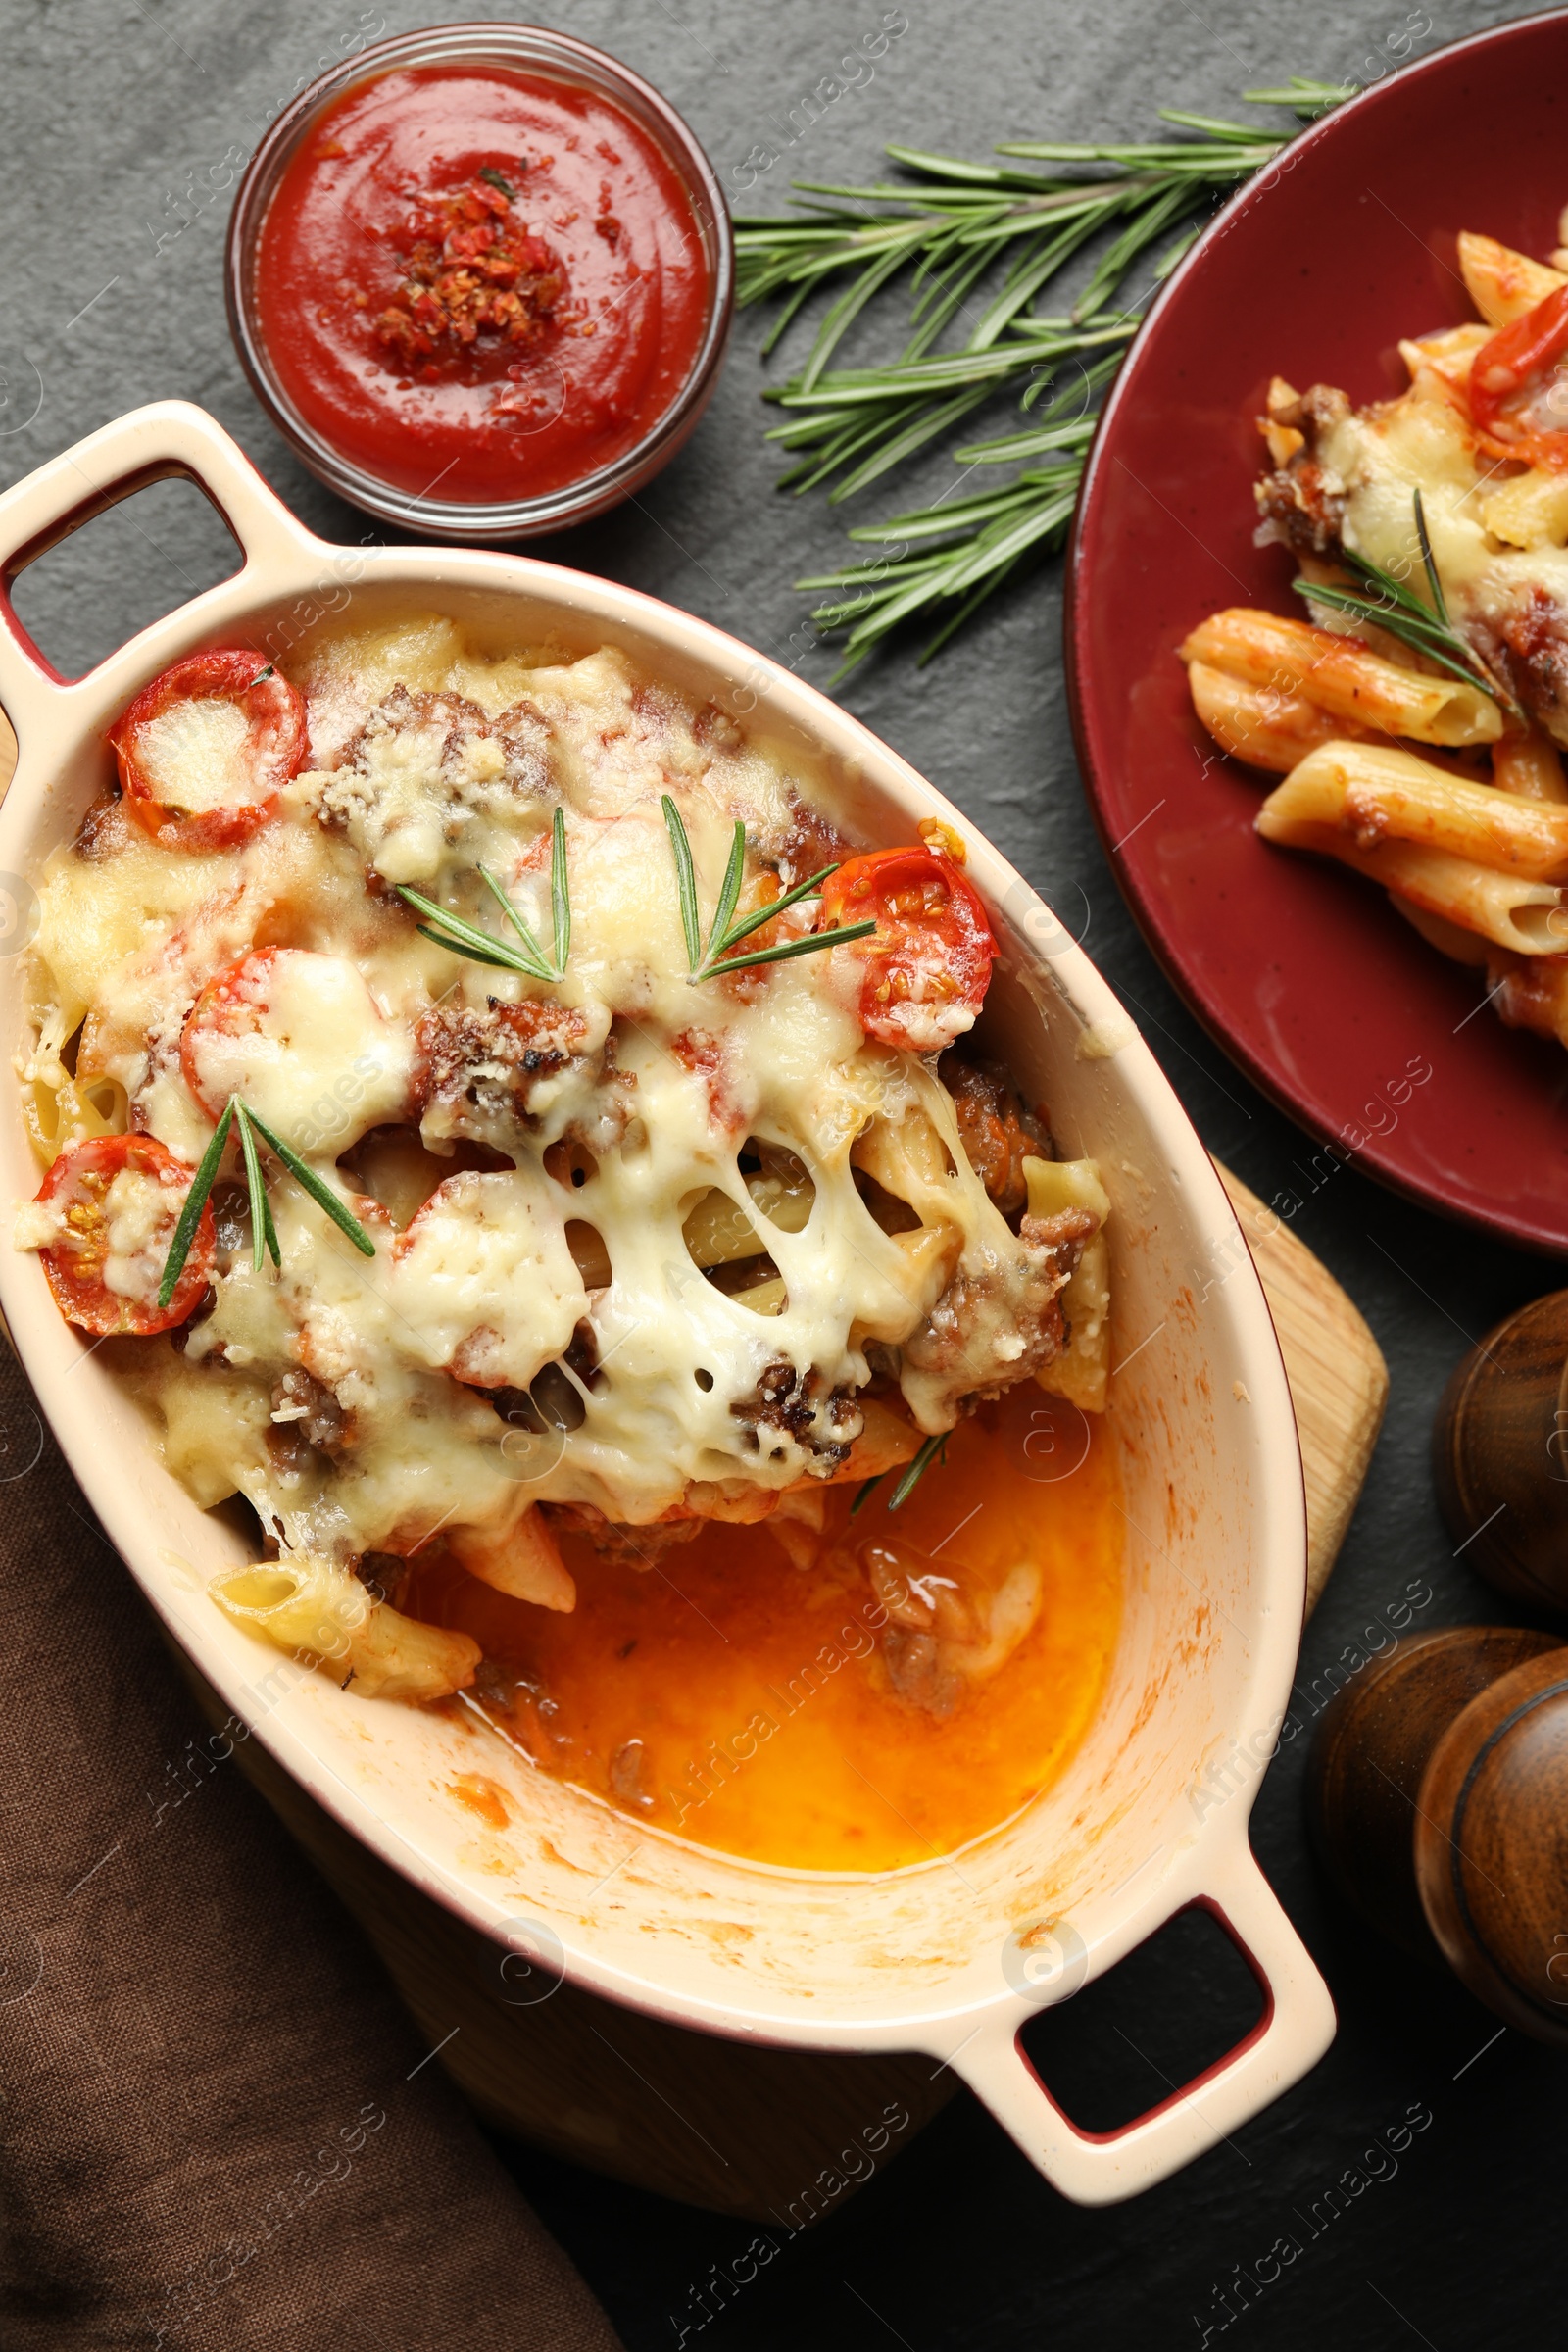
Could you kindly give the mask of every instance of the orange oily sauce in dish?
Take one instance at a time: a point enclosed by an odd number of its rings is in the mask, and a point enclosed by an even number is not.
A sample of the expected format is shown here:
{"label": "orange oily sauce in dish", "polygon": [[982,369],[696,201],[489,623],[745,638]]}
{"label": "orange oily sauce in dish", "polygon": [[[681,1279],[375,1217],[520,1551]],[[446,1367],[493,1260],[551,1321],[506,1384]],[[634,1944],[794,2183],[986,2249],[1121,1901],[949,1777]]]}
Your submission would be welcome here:
{"label": "orange oily sauce in dish", "polygon": [[[420,1568],[406,1609],[473,1635],[486,1654],[473,1694],[547,1772],[596,1792],[630,1817],[727,1852],[782,1867],[876,1872],[928,1860],[1000,1824],[1056,1780],[1089,1727],[1104,1686],[1121,1620],[1123,1528],[1113,1443],[1102,1425],[1026,1382],[965,1422],[897,1514],[885,1508],[897,1478],[887,1477],[853,1520],[854,1487],[826,1489],[827,1528],[815,1568],[795,1569],[765,1527],[708,1523],[694,1541],[663,1551],[648,1566],[602,1559],[583,1537],[565,1536],[562,1552],[578,1586],[576,1610],[561,1615],[512,1599],[441,1562]],[[992,1603],[1022,1562],[1039,1572],[1039,1609],[1009,1655],[978,1677],[931,1670],[909,1643],[924,1607],[900,1595],[899,1574],[944,1599],[949,1627],[967,1617],[983,1639],[956,1655],[982,1659]],[[887,1609],[866,1561],[872,1546],[898,1562]],[[906,1691],[924,1691],[926,1704],[896,1690],[889,1648]]]}

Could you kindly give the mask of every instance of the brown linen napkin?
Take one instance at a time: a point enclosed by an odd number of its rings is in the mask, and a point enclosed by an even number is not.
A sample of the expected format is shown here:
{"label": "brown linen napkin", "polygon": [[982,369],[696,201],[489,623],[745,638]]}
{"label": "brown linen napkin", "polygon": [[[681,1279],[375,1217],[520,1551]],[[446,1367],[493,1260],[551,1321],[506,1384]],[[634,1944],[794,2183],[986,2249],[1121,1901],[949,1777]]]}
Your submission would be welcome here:
{"label": "brown linen napkin", "polygon": [[616,2352],[617,2338],[573,2269],[505,2175],[391,1992],[373,1955],[229,1760],[195,1780],[182,1765],[188,1742],[208,1740],[138,1590],[92,1518],[7,1349],[0,1346],[0,2341],[12,2352],[167,2346],[184,2352],[472,2352],[476,2342],[515,2352]]}

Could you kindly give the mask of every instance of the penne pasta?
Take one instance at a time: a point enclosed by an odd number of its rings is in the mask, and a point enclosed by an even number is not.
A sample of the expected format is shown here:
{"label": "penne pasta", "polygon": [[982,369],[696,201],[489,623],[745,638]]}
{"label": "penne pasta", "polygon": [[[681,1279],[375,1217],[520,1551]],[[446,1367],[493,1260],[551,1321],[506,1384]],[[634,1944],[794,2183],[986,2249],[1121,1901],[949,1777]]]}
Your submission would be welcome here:
{"label": "penne pasta", "polygon": [[1469,323],[1429,337],[1401,340],[1398,348],[1411,379],[1411,392],[1419,399],[1446,399],[1467,413],[1466,389],[1476,352],[1490,339],[1491,329],[1483,324]]}
{"label": "penne pasta", "polygon": [[504,1534],[473,1526],[453,1527],[448,1535],[449,1547],[462,1566],[480,1581],[513,1597],[565,1614],[575,1608],[576,1584],[564,1563],[553,1532],[537,1505],[530,1504]]}
{"label": "penne pasta", "polygon": [[1463,964],[1476,967],[1488,966],[1494,953],[1489,943],[1477,934],[1429,911],[1411,901],[1391,892],[1388,897],[1390,906],[1432,946],[1446,956]]}
{"label": "penne pasta", "polygon": [[1066,1209],[1083,1209],[1100,1220],[1061,1295],[1061,1304],[1068,1331],[1068,1344],[1051,1366],[1036,1375],[1039,1386],[1089,1411],[1103,1411],[1110,1370],[1109,1263],[1105,1224],[1110,1204],[1094,1161],[1049,1162],[1027,1155],[1023,1162],[1030,1217],[1049,1218]]}
{"label": "penne pasta", "polygon": [[1496,787],[1522,797],[1548,803],[1568,803],[1568,783],[1564,777],[1561,758],[1554,744],[1538,728],[1533,728],[1527,733],[1504,735],[1493,748],[1493,781]]}
{"label": "penne pasta", "polygon": [[1568,806],[1552,805],[1454,778],[1406,751],[1363,742],[1336,741],[1311,752],[1269,796],[1256,819],[1258,830],[1268,839],[1298,844],[1304,831],[1321,828],[1341,833],[1357,848],[1368,852],[1389,839],[1420,843],[1517,877],[1547,882],[1568,879]]}
{"label": "penne pasta", "polygon": [[1535,261],[1488,237],[1465,230],[1458,237],[1458,255],[1461,273],[1470,296],[1491,327],[1498,328],[1527,314],[1568,279],[1561,271]]}
{"label": "penne pasta", "polygon": [[1346,724],[1302,696],[1256,686],[1195,660],[1188,667],[1189,684],[1196,712],[1221,750],[1250,764],[1286,775],[1311,749],[1344,734]]}
{"label": "penne pasta", "polygon": [[1532,551],[1568,544],[1568,475],[1536,467],[1503,482],[1480,503],[1481,519],[1486,530],[1510,546]]}
{"label": "penne pasta", "polygon": [[1536,957],[1514,968],[1489,968],[1489,986],[1495,1010],[1506,1025],[1525,1029],[1568,1044],[1568,956]]}
{"label": "penne pasta", "polygon": [[466,1635],[418,1623],[375,1599],[350,1571],[320,1555],[297,1551],[220,1574],[208,1590],[230,1619],[285,1651],[313,1663],[327,1662],[340,1682],[355,1681],[361,1696],[432,1699],[466,1688],[480,1660],[479,1644]]}
{"label": "penne pasta", "polygon": [[1356,641],[1265,612],[1235,608],[1214,614],[1192,632],[1179,651],[1184,662],[1199,662],[1263,688],[1303,696],[1321,709],[1357,726],[1438,745],[1456,746],[1494,741],[1503,725],[1496,704],[1477,687],[1456,679],[1423,675],[1381,659]]}
{"label": "penne pasta", "polygon": [[1568,591],[1568,419],[1562,408],[1564,302],[1568,302],[1568,207],[1545,263],[1473,231],[1458,237],[1459,269],[1480,319],[1398,342],[1410,381],[1402,396],[1356,408],[1345,391],[1317,382],[1305,394],[1274,375],[1258,421],[1272,469],[1255,484],[1260,545],[1276,542],[1291,551],[1306,620],[1235,607],[1210,615],[1180,646],[1195,710],[1224,752],[1279,776],[1254,820],[1263,839],[1329,858],[1384,888],[1394,908],[1438,952],[1485,973],[1502,1019],[1568,1044],[1568,675],[1556,660]]}
{"label": "penne pasta", "polygon": [[1524,880],[1424,844],[1390,840],[1370,849],[1358,847],[1353,837],[1334,827],[1308,825],[1290,835],[1289,846],[1330,856],[1444,924],[1527,957],[1568,951],[1568,892],[1547,883]]}

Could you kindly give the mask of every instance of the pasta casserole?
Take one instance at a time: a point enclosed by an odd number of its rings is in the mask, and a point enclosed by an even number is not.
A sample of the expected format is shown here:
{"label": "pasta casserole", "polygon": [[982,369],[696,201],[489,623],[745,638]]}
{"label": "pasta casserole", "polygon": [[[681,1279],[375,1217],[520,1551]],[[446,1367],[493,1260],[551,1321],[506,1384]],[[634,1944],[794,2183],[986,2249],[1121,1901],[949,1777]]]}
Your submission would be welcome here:
{"label": "pasta casserole", "polygon": [[[776,754],[607,648],[581,658],[479,648],[438,613],[394,623],[321,638],[290,674],[234,646],[199,654],[149,684],[111,731],[116,775],[40,877],[30,1034],[17,1065],[43,1184],[19,1212],[18,1246],[38,1251],[62,1313],[108,1351],[149,1415],[166,1465],[204,1508],[240,1508],[257,1557],[211,1588],[231,1618],[368,1695],[436,1700],[483,1684],[484,1640],[398,1605],[433,1568],[541,1612],[572,1613],[585,1560],[653,1566],[701,1528],[734,1528],[749,1575],[785,1581],[819,1558],[832,1501],[879,1481],[878,1507],[927,1485],[955,1426],[1023,1383],[1093,1414],[1104,1404],[1109,1339],[1105,1196],[1094,1163],[1056,1158],[1045,1114],[968,1044],[997,950],[954,829],[868,854],[844,839]],[[1025,1639],[1040,1602],[1026,1576],[1004,1604],[898,1588],[889,1553],[864,1574],[880,1595],[887,1695],[940,1717]]]}
{"label": "pasta casserole", "polygon": [[1438,950],[1485,971],[1489,998],[1503,1021],[1568,1044],[1568,214],[1563,248],[1542,263],[1472,232],[1459,237],[1459,264],[1479,320],[1399,344],[1409,385],[1398,398],[1355,410],[1343,392],[1319,383],[1302,394],[1276,376],[1260,423],[1270,463],[1257,487],[1260,542],[1280,542],[1295,554],[1309,620],[1246,610],[1219,612],[1193,631],[1182,648],[1195,709],[1218,746],[1239,760],[1280,776],[1256,819],[1265,839],[1329,856],[1386,888],[1399,912]]}

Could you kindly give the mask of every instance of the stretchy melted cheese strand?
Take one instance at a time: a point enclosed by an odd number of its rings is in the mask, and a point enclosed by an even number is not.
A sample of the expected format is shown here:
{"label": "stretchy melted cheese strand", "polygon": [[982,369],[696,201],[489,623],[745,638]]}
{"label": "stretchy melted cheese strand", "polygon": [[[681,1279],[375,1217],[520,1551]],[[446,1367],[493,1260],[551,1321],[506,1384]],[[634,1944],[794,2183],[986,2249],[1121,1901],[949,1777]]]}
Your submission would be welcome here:
{"label": "stretchy melted cheese strand", "polygon": [[818,889],[838,865],[832,863],[735,924],[731,919],[739,895],[744,867],[745,826],[737,819],[726,871],[705,951],[703,946],[694,862],[683,819],[671,796],[662,795],[662,807],[671,841],[691,980],[700,981],[724,973],[793,958],[871,935],[878,928],[874,920],[828,930],[739,956],[728,953],[735,945]]}

